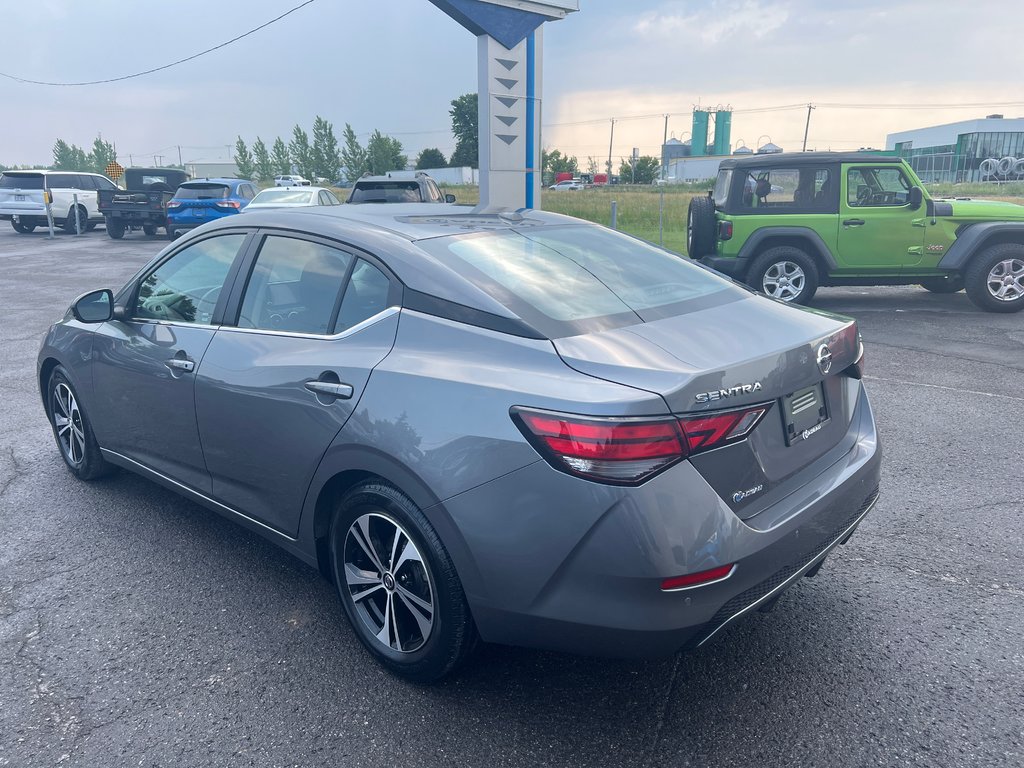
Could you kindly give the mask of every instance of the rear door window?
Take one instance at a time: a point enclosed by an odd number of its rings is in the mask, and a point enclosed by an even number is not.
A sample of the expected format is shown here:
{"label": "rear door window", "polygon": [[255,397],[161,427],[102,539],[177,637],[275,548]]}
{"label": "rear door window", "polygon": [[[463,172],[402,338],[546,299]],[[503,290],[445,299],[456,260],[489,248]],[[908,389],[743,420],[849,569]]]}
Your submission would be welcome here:
{"label": "rear door window", "polygon": [[290,237],[271,235],[264,239],[246,287],[238,320],[237,327],[307,334],[326,335],[332,333],[338,316],[342,291],[354,259],[351,254],[321,243]]}
{"label": "rear door window", "polygon": [[47,186],[51,189],[73,189],[78,188],[78,179],[77,174],[54,173],[47,176]]}

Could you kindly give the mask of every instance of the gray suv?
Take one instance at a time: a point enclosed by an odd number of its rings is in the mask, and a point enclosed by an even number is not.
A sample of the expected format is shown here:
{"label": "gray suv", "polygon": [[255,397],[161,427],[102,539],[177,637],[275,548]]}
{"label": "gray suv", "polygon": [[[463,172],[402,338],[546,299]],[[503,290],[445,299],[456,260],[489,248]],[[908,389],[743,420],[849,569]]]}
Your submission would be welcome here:
{"label": "gray suv", "polygon": [[664,654],[700,645],[743,614],[769,603],[849,538],[878,496],[880,454],[871,409],[861,380],[863,349],[854,320],[775,302],[649,244],[590,223],[539,211],[483,215],[441,204],[426,214],[388,205],[259,211],[206,224],[172,243],[123,288],[85,293],[47,333],[38,357],[38,381],[59,451],[72,474],[89,481],[118,466],[138,473],[268,538],[333,580],[354,630],[373,657],[409,680],[436,681],[464,661],[477,640],[617,656]]}

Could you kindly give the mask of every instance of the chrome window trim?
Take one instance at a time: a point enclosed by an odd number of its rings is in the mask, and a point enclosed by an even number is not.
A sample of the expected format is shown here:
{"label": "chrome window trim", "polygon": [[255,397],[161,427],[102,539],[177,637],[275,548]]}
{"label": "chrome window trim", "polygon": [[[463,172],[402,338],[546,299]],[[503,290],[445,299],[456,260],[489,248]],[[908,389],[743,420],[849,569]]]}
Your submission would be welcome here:
{"label": "chrome window trim", "polygon": [[308,339],[315,340],[336,340],[345,338],[389,317],[400,312],[400,306],[391,306],[348,328],[341,332],[334,334],[316,334],[274,330],[258,328],[246,328],[235,326],[217,326],[221,331]]}

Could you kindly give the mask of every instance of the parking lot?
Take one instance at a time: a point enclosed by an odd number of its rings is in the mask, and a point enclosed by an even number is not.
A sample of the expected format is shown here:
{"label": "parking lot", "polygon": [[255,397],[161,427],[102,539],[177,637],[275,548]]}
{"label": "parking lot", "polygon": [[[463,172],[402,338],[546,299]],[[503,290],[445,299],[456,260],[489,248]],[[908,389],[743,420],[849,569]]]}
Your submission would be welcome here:
{"label": "parking lot", "polygon": [[774,611],[733,623],[707,648],[661,661],[621,662],[485,646],[462,674],[434,688],[396,681],[368,658],[347,624],[332,588],[318,573],[246,530],[128,472],[88,485],[66,472],[44,415],[35,378],[35,357],[41,337],[76,295],[92,288],[117,287],[167,242],[133,233],[116,242],[100,230],[84,236],[17,235],[5,222],[0,229],[0,393],[0,766],[299,766],[332,765],[387,766],[1016,766],[1024,762],[1024,516],[1024,315],[982,313],[962,293],[942,297],[915,287],[822,289],[813,305],[858,317],[867,347],[868,383],[885,452],[881,501],[850,542],[829,558],[820,573],[786,592]]}

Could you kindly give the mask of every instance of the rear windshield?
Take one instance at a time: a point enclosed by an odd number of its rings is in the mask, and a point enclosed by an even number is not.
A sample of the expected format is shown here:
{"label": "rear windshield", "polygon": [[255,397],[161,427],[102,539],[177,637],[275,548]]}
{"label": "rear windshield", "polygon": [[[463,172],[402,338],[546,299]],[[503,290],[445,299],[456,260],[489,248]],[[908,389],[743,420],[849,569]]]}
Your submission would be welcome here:
{"label": "rear windshield", "polygon": [[0,189],[16,189],[14,188],[37,190],[42,190],[44,187],[42,174],[28,174],[12,173],[8,172],[0,176]]}
{"label": "rear windshield", "polygon": [[420,202],[421,198],[418,182],[414,181],[403,182],[399,181],[381,181],[377,182],[357,182],[356,187],[353,191],[349,202],[385,202],[389,203],[412,202]]}
{"label": "rear windshield", "polygon": [[433,239],[419,244],[543,333],[555,338],[682,314],[727,298],[709,298],[724,291],[744,295],[723,279],[671,253],[623,234],[595,226],[570,226],[564,227],[482,233]]}
{"label": "rear windshield", "polygon": [[312,196],[312,192],[307,191],[284,189],[275,190],[269,189],[259,193],[253,201],[255,203],[266,203],[271,202],[280,203],[309,204]]}
{"label": "rear windshield", "polygon": [[224,199],[228,197],[230,193],[230,187],[222,184],[190,184],[180,186],[175,194],[175,199]]}

